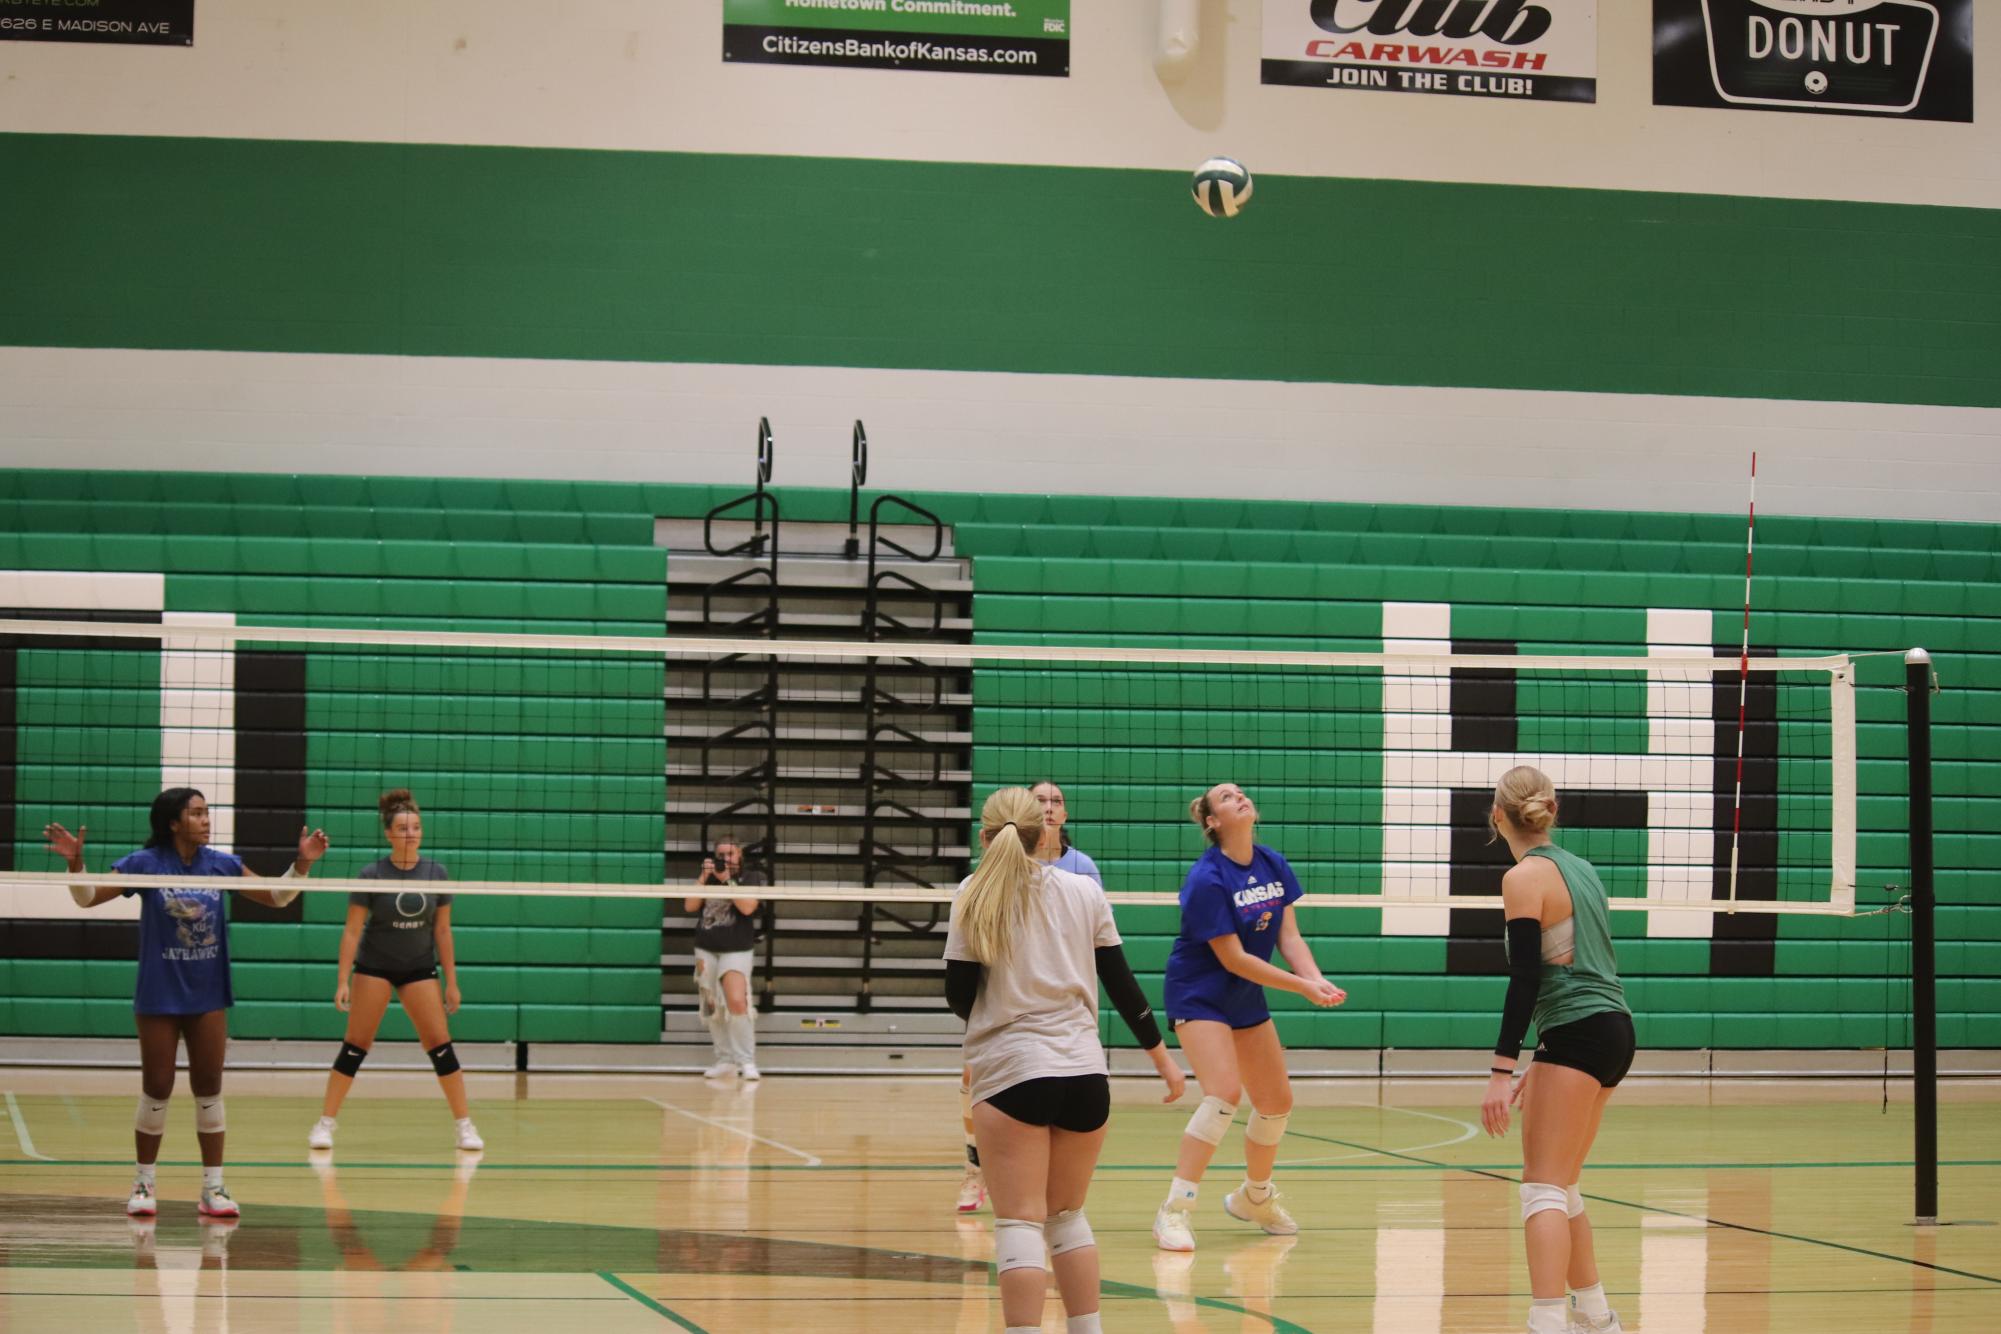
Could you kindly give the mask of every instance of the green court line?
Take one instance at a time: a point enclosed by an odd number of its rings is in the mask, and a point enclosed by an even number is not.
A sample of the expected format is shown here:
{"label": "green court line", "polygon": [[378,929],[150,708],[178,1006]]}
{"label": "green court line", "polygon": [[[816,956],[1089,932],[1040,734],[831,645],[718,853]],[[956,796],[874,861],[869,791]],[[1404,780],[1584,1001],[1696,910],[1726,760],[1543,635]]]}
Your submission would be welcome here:
{"label": "green court line", "polygon": [[638,1289],[626,1283],[610,1272],[596,1271],[598,1277],[633,1299],[692,1334],[707,1334],[706,1330],[676,1313]]}
{"label": "green court line", "polygon": [[[1583,1193],[1584,1198],[1650,1213],[1696,1221],[1708,1226],[1829,1248],[2001,1286],[2001,1278],[1936,1264],[1918,1259],[1803,1235],[1787,1233],[1592,1193]],[[1521,1185],[1521,1177],[1505,1175],[1505,1168],[1500,1170],[1439,1162],[1400,1152],[1302,1132],[1292,1132],[1302,1138],[1395,1157],[1442,1170],[1462,1171],[1509,1184]]]}

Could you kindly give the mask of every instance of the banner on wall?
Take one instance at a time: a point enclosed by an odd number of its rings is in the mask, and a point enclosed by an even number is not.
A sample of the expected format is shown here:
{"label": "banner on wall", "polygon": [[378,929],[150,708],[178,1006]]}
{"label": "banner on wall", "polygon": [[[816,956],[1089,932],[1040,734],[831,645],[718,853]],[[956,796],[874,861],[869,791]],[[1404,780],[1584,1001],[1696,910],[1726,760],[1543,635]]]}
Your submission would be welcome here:
{"label": "banner on wall", "polygon": [[193,45],[194,0],[0,0],[0,40],[46,41],[189,46]]}
{"label": "banner on wall", "polygon": [[1261,83],[1391,92],[1579,102],[1596,102],[1596,0],[1424,0],[1264,0]]}
{"label": "banner on wall", "polygon": [[723,57],[726,62],[793,64],[856,68],[1067,77],[1069,69],[1070,0],[724,0]]}
{"label": "banner on wall", "polygon": [[1878,116],[1965,122],[1973,120],[1973,0],[1654,0],[1654,103],[1661,105]]}

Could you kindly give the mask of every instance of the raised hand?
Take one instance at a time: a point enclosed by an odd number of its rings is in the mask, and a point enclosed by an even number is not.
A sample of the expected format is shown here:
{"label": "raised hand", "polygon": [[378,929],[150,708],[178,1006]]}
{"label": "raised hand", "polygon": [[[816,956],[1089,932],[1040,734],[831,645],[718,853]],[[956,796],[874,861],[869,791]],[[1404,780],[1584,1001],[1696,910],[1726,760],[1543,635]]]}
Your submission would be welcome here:
{"label": "raised hand", "polygon": [[309,867],[323,856],[329,847],[329,840],[323,829],[312,829],[309,833],[307,828],[302,826],[299,837],[297,860],[305,864]]}
{"label": "raised hand", "polygon": [[43,834],[47,842],[47,850],[64,859],[71,869],[81,869],[88,826],[80,826],[76,833],[72,834],[59,823],[52,822],[44,826]]}

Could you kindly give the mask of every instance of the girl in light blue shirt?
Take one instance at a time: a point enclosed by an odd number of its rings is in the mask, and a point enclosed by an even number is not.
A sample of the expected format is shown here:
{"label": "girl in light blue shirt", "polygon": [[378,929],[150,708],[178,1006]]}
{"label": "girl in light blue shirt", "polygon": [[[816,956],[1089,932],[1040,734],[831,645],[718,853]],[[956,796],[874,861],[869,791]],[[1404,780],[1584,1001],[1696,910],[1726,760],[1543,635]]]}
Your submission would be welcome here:
{"label": "girl in light blue shirt", "polygon": [[1045,829],[1035,854],[1037,858],[1059,869],[1090,878],[1103,887],[1102,877],[1092,858],[1073,846],[1064,828],[1067,821],[1067,808],[1062,790],[1054,781],[1044,780],[1033,785],[1029,791],[1043,803]]}

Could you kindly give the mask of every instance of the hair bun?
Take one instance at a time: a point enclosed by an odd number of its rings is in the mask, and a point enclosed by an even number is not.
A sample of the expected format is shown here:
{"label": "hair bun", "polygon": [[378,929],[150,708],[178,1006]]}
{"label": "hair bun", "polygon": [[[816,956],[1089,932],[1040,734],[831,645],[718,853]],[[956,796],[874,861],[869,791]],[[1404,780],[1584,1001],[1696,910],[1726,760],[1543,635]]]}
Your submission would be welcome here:
{"label": "hair bun", "polygon": [[1547,831],[1554,822],[1555,811],[1552,802],[1540,796],[1531,796],[1523,801],[1519,809],[1519,824],[1529,832],[1540,833]]}
{"label": "hair bun", "polygon": [[378,803],[382,821],[386,829],[396,814],[405,811],[420,814],[420,809],[411,791],[407,788],[396,788],[383,793]]}

